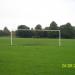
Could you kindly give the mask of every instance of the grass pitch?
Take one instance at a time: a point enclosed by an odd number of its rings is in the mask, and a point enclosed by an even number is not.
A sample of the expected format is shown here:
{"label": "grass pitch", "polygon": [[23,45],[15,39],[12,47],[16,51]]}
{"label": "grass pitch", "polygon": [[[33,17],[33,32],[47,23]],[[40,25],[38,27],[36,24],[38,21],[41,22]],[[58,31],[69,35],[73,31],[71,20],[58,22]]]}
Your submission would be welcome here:
{"label": "grass pitch", "polygon": [[[15,45],[11,46],[10,45],[10,40],[6,38],[6,39],[4,38],[2,39],[0,39],[0,75],[75,75],[75,39],[62,39],[61,42],[62,44],[60,48],[58,45],[58,39],[30,39],[32,38],[28,39],[29,38],[23,39],[25,38],[19,39],[13,39],[13,44]],[[67,66],[63,68],[62,64],[66,64]]]}

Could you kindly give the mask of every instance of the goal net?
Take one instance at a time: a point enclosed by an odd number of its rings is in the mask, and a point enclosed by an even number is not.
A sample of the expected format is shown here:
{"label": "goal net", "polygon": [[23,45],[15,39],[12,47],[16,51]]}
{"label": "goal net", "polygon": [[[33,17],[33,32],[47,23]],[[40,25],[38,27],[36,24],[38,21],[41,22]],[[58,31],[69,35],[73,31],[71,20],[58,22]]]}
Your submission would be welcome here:
{"label": "goal net", "polygon": [[22,46],[20,45],[25,46],[61,46],[61,34],[60,30],[29,30],[23,29],[19,29],[15,31],[15,32],[14,34],[12,30],[11,33],[11,46],[14,45],[19,45]]}

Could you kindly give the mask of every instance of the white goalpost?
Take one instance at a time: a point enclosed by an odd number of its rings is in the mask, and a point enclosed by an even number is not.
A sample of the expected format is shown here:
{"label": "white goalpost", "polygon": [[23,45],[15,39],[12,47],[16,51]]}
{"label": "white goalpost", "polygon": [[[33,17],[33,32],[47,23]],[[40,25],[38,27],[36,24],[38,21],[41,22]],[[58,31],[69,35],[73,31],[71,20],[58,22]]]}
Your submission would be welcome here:
{"label": "white goalpost", "polygon": [[[61,45],[61,31],[59,30],[32,30],[35,31],[39,31],[37,32],[42,31],[44,31],[49,32],[47,31],[55,32],[59,32],[59,37],[58,35],[59,43],[59,48]],[[11,46],[13,46],[13,31],[11,31]],[[29,29],[17,29],[20,30],[24,30],[24,31]]]}
{"label": "white goalpost", "polygon": [[13,44],[12,34],[12,30],[11,33],[11,47]]}

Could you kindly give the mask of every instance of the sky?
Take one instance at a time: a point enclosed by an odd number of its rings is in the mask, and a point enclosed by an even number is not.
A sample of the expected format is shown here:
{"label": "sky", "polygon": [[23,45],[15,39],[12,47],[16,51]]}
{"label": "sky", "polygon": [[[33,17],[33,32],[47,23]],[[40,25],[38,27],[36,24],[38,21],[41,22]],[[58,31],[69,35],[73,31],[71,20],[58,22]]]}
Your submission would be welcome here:
{"label": "sky", "polygon": [[33,28],[38,24],[41,24],[43,28],[49,26],[52,21],[55,21],[58,25],[59,26],[64,24],[68,22],[69,22],[73,25],[71,26],[75,26],[75,0],[0,0],[0,29],[3,29],[5,26],[8,27],[9,30],[16,30],[19,25],[26,25],[30,27],[30,28],[34,27]]}

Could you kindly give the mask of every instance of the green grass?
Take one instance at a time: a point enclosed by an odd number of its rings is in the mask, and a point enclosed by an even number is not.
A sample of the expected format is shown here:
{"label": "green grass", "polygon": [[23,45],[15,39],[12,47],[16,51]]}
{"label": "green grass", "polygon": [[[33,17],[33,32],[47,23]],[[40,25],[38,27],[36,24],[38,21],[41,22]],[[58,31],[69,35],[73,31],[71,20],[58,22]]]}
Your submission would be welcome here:
{"label": "green grass", "polygon": [[11,46],[10,45],[10,40],[6,38],[7,39],[3,38],[4,39],[0,38],[0,75],[75,75],[75,69],[74,67],[70,68],[62,68],[62,64],[75,64],[75,39],[62,39],[61,42],[62,44],[60,48],[58,45],[58,39],[31,39],[31,38],[29,39],[25,38],[27,39],[21,38],[23,39],[13,39],[13,44],[15,45]]}

